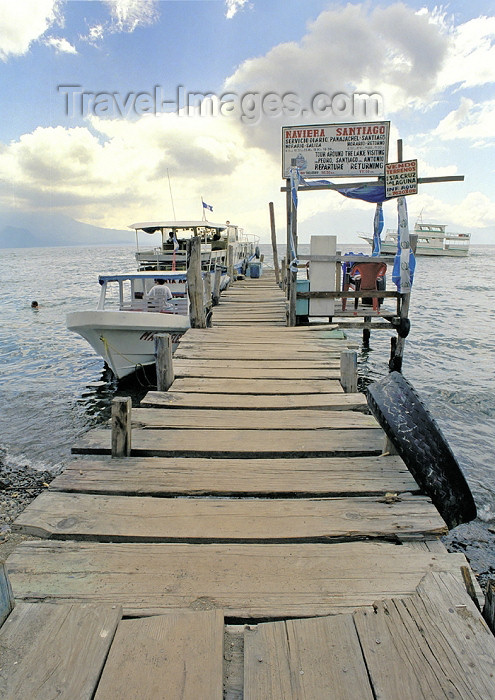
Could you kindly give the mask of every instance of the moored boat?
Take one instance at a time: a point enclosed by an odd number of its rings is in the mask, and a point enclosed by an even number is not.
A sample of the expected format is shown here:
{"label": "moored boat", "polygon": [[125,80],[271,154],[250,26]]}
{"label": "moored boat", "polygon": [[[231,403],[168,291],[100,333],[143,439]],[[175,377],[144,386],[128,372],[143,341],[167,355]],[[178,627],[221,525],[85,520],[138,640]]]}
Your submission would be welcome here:
{"label": "moored boat", "polygon": [[[133,223],[130,227],[136,232],[136,259],[139,270],[187,270],[187,241],[194,236],[199,236],[201,240],[201,257],[202,269],[214,273],[215,267],[221,267],[223,275],[222,288],[228,283],[226,279],[229,262],[229,247],[231,251],[231,263],[235,274],[244,274],[249,261],[253,259],[259,250],[257,246],[257,238],[244,233],[243,229],[228,222],[224,224],[213,223],[206,220],[190,220],[186,221],[166,221]],[[139,249],[139,232],[160,235],[160,244],[151,249]]]}
{"label": "moored boat", "polygon": [[[67,314],[67,325],[68,329],[81,335],[105,361],[117,378],[121,379],[133,373],[140,367],[155,363],[154,335],[158,333],[170,333],[174,350],[177,346],[180,338],[190,326],[186,272],[139,271],[126,274],[108,275],[99,275],[99,282],[101,289],[99,302],[96,311],[77,311]],[[170,290],[171,298],[167,295],[155,296],[152,291],[155,284],[163,284]]]}
{"label": "moored boat", "polygon": [[[464,233],[446,232],[446,225],[440,224],[425,223],[417,221],[412,234],[417,237],[415,254],[420,255],[437,256],[464,257],[468,255],[470,242],[471,233]],[[381,245],[381,252],[395,254],[397,251],[397,246],[398,234],[397,229],[388,229]],[[369,236],[363,235],[361,237],[373,246],[373,238]]]}

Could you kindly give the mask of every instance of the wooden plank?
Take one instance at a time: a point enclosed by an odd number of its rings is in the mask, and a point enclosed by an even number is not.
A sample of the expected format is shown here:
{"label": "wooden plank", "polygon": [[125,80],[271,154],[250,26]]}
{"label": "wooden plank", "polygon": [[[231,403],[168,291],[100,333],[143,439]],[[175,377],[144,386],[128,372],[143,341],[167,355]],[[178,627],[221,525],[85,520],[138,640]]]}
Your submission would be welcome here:
{"label": "wooden plank", "polygon": [[[194,431],[177,429],[171,430],[152,430],[134,429],[132,436],[132,455],[137,456],[203,456],[220,457],[224,456],[239,457],[278,457],[294,455],[309,456],[353,456],[381,454],[383,442],[383,431],[379,428],[336,430],[329,429],[280,431],[266,430],[251,431],[247,430],[210,430],[198,428]],[[110,441],[111,431],[103,429],[93,429],[81,436],[71,449],[74,454],[106,454],[110,452]]]}
{"label": "wooden plank", "polygon": [[7,573],[7,570],[4,562],[0,560],[0,628],[14,607],[14,601],[10,584]]}
{"label": "wooden plank", "polygon": [[285,395],[290,394],[340,393],[344,390],[337,380],[315,380],[293,379],[284,380],[266,379],[251,379],[233,378],[229,379],[215,378],[176,378],[169,391],[174,392],[201,392],[219,394]]}
{"label": "wooden plank", "polygon": [[368,405],[363,394],[307,394],[274,396],[268,395],[231,394],[227,395],[190,392],[191,393],[149,391],[141,401],[141,406],[155,407],[186,408],[205,408],[218,410],[231,408],[236,406],[248,410],[263,410],[280,409],[289,410],[307,408],[322,410],[349,410],[362,408]]}
{"label": "wooden plank", "polygon": [[235,346],[231,345],[222,350],[212,344],[205,347],[200,346],[182,349],[178,347],[174,354],[174,359],[184,359],[188,360],[205,359],[218,359],[220,353],[226,364],[230,359],[239,360],[255,360],[259,361],[274,360],[286,360],[290,361],[297,360],[309,360],[330,359],[340,357],[340,349],[323,350],[314,348],[305,350],[300,348],[292,350],[281,345],[275,345],[270,351],[263,345],[248,347],[241,345]]}
{"label": "wooden plank", "polygon": [[163,697],[190,700],[202,698],[220,699],[222,695],[223,657],[223,614],[217,610],[172,614],[132,620],[124,620],[120,624],[99,684],[94,700],[115,700],[120,697],[129,700],[155,700]]}
{"label": "wooden plank", "polygon": [[227,410],[163,408],[159,410],[155,408],[140,408],[132,410],[132,428],[193,429],[215,429],[230,430],[234,429],[257,430],[263,429],[278,430],[301,430],[306,429],[313,430],[325,428],[330,429],[373,428],[379,426],[374,416],[355,411],[320,411],[316,410],[266,411],[261,412],[238,409]]}
{"label": "wooden plank", "polygon": [[222,359],[174,359],[174,367],[179,373],[190,368],[196,369],[201,368],[214,369],[235,368],[242,374],[242,370],[247,369],[261,369],[265,370],[280,369],[318,370],[329,369],[334,369],[340,366],[340,359],[336,356],[332,358],[322,358],[310,360],[274,360],[267,358],[263,360],[240,359],[232,359],[227,362]]}
{"label": "wooden plank", "polygon": [[260,618],[305,617],[352,611],[355,606],[370,606],[377,599],[411,595],[425,573],[432,571],[450,571],[461,580],[460,566],[467,564],[464,555],[417,552],[406,547],[382,542],[353,542],[341,544],[200,544],[104,543],[60,541],[28,541],[20,544],[8,560],[9,574],[16,599],[43,600],[47,602],[105,602],[123,604],[125,614],[146,614],[175,609],[223,609],[226,616],[239,619]]}
{"label": "wooden plank", "polygon": [[249,459],[224,459],[133,457],[118,460],[103,457],[73,461],[50,485],[50,490],[73,491],[77,492],[159,496],[170,495],[227,495],[240,494],[261,496],[271,494],[346,496],[355,494],[368,495],[383,495],[389,493],[416,492],[420,489],[399,457],[372,457],[339,458]]}
{"label": "wooden plank", "polygon": [[400,536],[402,540],[440,536],[447,533],[447,527],[428,498],[420,496],[408,496],[391,503],[385,498],[362,498],[267,499],[161,498],[46,492],[39,495],[17,518],[12,528],[16,531],[42,538],[99,540],[104,541],[193,542],[256,542],[339,541],[369,538],[393,539]]}
{"label": "wooden plank", "polygon": [[2,651],[2,661],[0,671],[0,696],[5,699],[32,698],[38,700],[51,700],[55,698],[88,700],[92,697],[122,613],[121,606],[114,604],[96,605],[90,604],[42,605],[19,603],[15,608],[0,631],[0,647]]}
{"label": "wooden plank", "polygon": [[454,606],[448,598],[441,599],[438,604],[432,604],[431,600],[418,594],[405,599],[376,602],[373,613],[358,611],[353,614],[376,697],[410,700],[437,698],[481,699],[495,697],[495,640],[474,605]]}
{"label": "wooden plank", "polygon": [[291,620],[260,624],[253,630],[246,630],[244,646],[244,700],[250,700],[297,700],[304,698],[315,700],[374,700],[352,616],[347,614],[333,616],[302,620]]}
{"label": "wooden plank", "polygon": [[295,368],[293,369],[285,367],[277,368],[271,368],[251,367],[247,365],[242,368],[229,366],[203,367],[196,366],[192,363],[181,367],[177,363],[174,367],[175,373],[175,378],[219,378],[223,379],[228,378],[248,380],[258,380],[262,379],[275,380],[326,380],[331,379],[336,380],[340,380],[340,369],[336,367],[332,368],[313,369],[307,368]]}

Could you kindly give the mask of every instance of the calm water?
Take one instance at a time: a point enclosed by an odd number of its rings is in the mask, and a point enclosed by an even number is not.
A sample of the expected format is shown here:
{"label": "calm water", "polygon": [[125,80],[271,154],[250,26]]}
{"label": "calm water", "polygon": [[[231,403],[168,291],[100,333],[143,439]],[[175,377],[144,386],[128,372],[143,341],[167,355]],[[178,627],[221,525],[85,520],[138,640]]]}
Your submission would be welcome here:
{"label": "calm water", "polygon": [[[103,378],[103,362],[82,339],[65,329],[65,314],[72,309],[94,309],[99,294],[98,273],[133,269],[133,247],[103,248],[42,248],[1,250],[0,277],[2,285],[2,317],[0,329],[0,447],[2,458],[9,463],[58,470],[70,460],[70,447],[78,436],[108,418],[111,399],[118,390],[114,382],[95,387],[90,385]],[[443,430],[467,477],[477,502],[479,518],[476,522],[456,529],[449,536],[450,547],[465,550],[477,572],[495,572],[495,505],[495,472],[493,442],[495,437],[495,347],[492,306],[495,295],[495,246],[473,247],[470,256],[464,259],[418,258],[410,312],[412,328],[406,343],[403,372],[423,398]],[[370,350],[360,352],[360,372],[368,382],[386,374],[391,333],[376,331],[371,338]],[[267,262],[271,259],[270,246],[260,246]],[[37,299],[41,307],[37,311],[30,308],[32,299]],[[135,393],[136,398],[146,389],[138,386]],[[309,247],[301,246],[300,253],[309,252]],[[368,249],[351,246],[354,251]]]}

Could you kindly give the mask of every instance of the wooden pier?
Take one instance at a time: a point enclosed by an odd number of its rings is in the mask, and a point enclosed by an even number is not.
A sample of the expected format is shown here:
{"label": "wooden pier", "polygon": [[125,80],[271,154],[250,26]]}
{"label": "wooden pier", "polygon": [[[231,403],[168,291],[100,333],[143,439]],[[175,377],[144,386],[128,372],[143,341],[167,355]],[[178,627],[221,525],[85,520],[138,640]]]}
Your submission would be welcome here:
{"label": "wooden pier", "polygon": [[286,300],[271,275],[266,273],[258,279],[239,281],[225,292],[213,316],[213,328],[187,331],[173,359],[174,380],[168,392],[150,391],[132,414],[131,456],[111,458],[111,427],[88,431],[72,448],[77,458],[17,519],[15,529],[36,538],[21,544],[6,562],[16,604],[0,631],[0,696],[9,700],[54,698],[212,700],[221,698],[255,700],[384,698],[388,700],[447,698],[495,698],[495,640],[477,608],[482,595],[463,554],[449,554],[438,538],[446,531],[445,523],[398,456],[383,454],[384,434],[368,411],[362,393],[344,393],[340,383],[340,354],[349,344],[332,326],[286,328]]}

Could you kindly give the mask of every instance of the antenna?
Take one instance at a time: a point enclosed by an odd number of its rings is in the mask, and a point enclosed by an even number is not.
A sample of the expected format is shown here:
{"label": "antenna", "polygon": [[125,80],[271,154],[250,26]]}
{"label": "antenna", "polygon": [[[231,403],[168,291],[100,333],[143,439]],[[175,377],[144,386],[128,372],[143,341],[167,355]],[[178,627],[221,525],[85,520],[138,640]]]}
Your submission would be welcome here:
{"label": "antenna", "polygon": [[170,178],[168,167],[167,169],[167,173],[169,188],[170,195],[172,207],[174,221],[176,221],[176,215],[175,210],[173,197]]}

